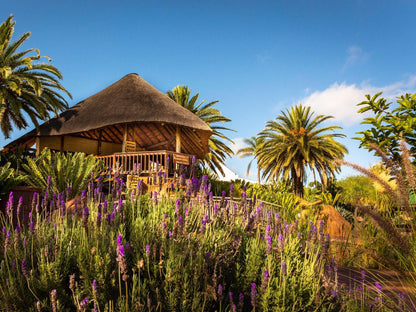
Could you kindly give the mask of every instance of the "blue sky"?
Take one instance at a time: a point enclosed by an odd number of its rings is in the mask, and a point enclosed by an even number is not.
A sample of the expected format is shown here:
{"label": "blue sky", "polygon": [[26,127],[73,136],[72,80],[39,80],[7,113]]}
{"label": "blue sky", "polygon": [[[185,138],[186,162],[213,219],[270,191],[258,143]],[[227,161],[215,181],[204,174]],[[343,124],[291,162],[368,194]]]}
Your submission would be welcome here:
{"label": "blue sky", "polygon": [[[228,135],[236,141],[236,148],[242,147],[242,139],[255,135],[262,130],[267,120],[273,119],[282,111],[297,103],[309,104],[318,113],[335,116],[332,122],[343,127],[342,131],[349,137],[342,142],[349,148],[348,160],[368,167],[376,161],[367,151],[358,149],[358,141],[350,139],[362,128],[359,124],[363,117],[356,113],[356,104],[364,99],[364,94],[384,91],[385,96],[392,98],[404,92],[414,92],[416,86],[415,37],[414,16],[416,12],[416,2],[408,0],[386,1],[333,1],[151,1],[30,1],[0,1],[0,22],[12,13],[16,22],[14,39],[28,30],[33,34],[23,47],[40,49],[41,54],[50,56],[53,64],[61,70],[64,76],[63,84],[72,94],[71,106],[106,87],[129,73],[135,72],[164,93],[179,84],[187,85],[203,99],[220,101],[216,107],[233,120],[228,126],[238,132]],[[227,165],[243,177],[248,161],[234,158],[227,161]],[[11,140],[27,131],[14,131]],[[0,147],[10,141],[0,136]],[[350,169],[343,169],[342,177],[352,173]]]}

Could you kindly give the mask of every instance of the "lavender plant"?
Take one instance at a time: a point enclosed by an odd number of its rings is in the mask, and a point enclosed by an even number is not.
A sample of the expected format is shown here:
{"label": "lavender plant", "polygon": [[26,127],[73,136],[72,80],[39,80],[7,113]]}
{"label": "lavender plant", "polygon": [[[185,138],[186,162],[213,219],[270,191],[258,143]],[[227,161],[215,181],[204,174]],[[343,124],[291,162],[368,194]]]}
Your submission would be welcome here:
{"label": "lavender plant", "polygon": [[265,210],[260,203],[250,211],[246,201],[234,204],[229,201],[215,202],[204,180],[193,188],[203,186],[196,197],[186,196],[191,190],[177,191],[174,199],[155,194],[149,195],[127,195],[123,199],[124,182],[120,178],[114,182],[115,192],[97,196],[101,181],[91,183],[77,204],[80,209],[67,210],[61,209],[65,192],[41,198],[35,195],[33,208],[28,217],[28,222],[17,229],[7,216],[1,218],[2,233],[0,237],[0,310],[9,311],[142,311],[337,311],[342,309],[336,275],[336,265],[331,261],[328,237],[323,232],[323,226],[311,223],[306,227],[300,227],[296,221],[288,223],[277,214]]}

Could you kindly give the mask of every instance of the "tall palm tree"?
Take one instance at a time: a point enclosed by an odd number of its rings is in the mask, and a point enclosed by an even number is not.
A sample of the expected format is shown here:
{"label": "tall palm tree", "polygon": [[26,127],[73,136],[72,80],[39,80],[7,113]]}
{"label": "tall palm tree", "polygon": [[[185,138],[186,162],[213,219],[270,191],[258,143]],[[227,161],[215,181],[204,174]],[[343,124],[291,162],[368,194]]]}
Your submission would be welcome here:
{"label": "tall palm tree", "polygon": [[305,107],[301,105],[297,105],[287,110],[280,115],[273,121],[268,121],[264,130],[260,133],[260,137],[264,139],[264,142],[259,149],[258,154],[259,165],[263,172],[263,177],[270,179],[278,179],[281,175],[286,179],[290,178],[296,195],[303,197],[303,186],[307,169],[309,168],[312,172],[315,180],[317,172],[323,185],[340,170],[340,166],[333,161],[336,159],[342,159],[347,150],[344,146],[333,138],[344,137],[344,134],[326,132],[343,128],[336,126],[326,126],[319,128],[320,124],[334,117],[321,115],[315,117],[310,107]]}
{"label": "tall palm tree", "polygon": [[38,126],[38,120],[46,120],[51,112],[56,114],[68,106],[66,101],[60,92],[62,92],[70,97],[70,93],[57,81],[62,78],[62,74],[53,65],[42,63],[36,63],[41,57],[38,49],[30,49],[20,52],[16,52],[26,40],[30,37],[31,33],[24,33],[16,42],[11,42],[15,24],[12,20],[13,16],[9,16],[0,26],[0,127],[4,136],[8,138],[13,129],[13,125],[19,129],[25,128],[29,125],[25,119],[27,115],[36,127]]}
{"label": "tall palm tree", "polygon": [[230,122],[230,119],[222,115],[220,111],[213,107],[219,101],[213,101],[205,104],[206,100],[204,100],[198,104],[197,104],[199,93],[191,97],[191,90],[186,86],[178,86],[167,92],[167,95],[176,102],[187,109],[192,112],[210,126],[213,132],[209,140],[209,151],[205,156],[204,161],[210,169],[217,173],[219,172],[224,175],[221,165],[223,165],[226,158],[232,156],[233,152],[226,144],[223,140],[233,143],[234,142],[221,132],[223,130],[234,131],[234,130],[218,125],[218,123]]}
{"label": "tall palm tree", "polygon": [[[253,160],[256,160],[258,163],[258,150],[261,145],[264,141],[262,137],[250,137],[252,138],[244,139],[244,142],[247,146],[238,150],[236,154],[240,155],[239,158],[252,156],[253,157],[249,163],[247,169],[246,175],[248,176]],[[260,178],[260,168],[261,167],[257,166],[257,179],[259,184],[261,183]]]}

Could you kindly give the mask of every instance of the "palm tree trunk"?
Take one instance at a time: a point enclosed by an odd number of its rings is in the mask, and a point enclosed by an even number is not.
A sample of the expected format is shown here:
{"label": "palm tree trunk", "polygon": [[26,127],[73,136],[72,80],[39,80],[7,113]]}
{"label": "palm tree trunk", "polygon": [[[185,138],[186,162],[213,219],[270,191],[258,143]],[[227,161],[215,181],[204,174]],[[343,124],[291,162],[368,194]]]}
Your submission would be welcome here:
{"label": "palm tree trunk", "polygon": [[296,172],[293,168],[292,170],[292,179],[293,187],[295,195],[299,196],[299,197],[303,198],[304,194],[303,181],[303,177],[302,172],[300,176],[297,176]]}
{"label": "palm tree trunk", "polygon": [[260,177],[260,170],[258,167],[257,172],[258,185],[259,184],[261,184]]}

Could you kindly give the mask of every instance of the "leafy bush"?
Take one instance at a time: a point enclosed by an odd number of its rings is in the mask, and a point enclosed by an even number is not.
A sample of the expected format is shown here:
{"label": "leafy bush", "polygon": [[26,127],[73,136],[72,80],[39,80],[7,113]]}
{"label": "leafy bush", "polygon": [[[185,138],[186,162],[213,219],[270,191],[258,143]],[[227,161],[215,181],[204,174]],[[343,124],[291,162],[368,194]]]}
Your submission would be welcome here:
{"label": "leafy bush", "polygon": [[25,181],[24,177],[17,174],[13,168],[10,168],[10,163],[6,163],[4,166],[0,166],[0,199],[5,197],[10,189],[15,186],[20,184]]}
{"label": "leafy bush", "polygon": [[23,168],[27,174],[27,180],[30,185],[38,187],[46,191],[50,194],[54,193],[57,194],[66,191],[69,199],[81,194],[82,190],[86,189],[89,182],[97,178],[104,170],[102,163],[97,161],[91,154],[87,156],[83,153],[66,154],[58,152],[53,153],[48,149],[44,149],[37,159],[26,158],[27,163],[22,165]]}

